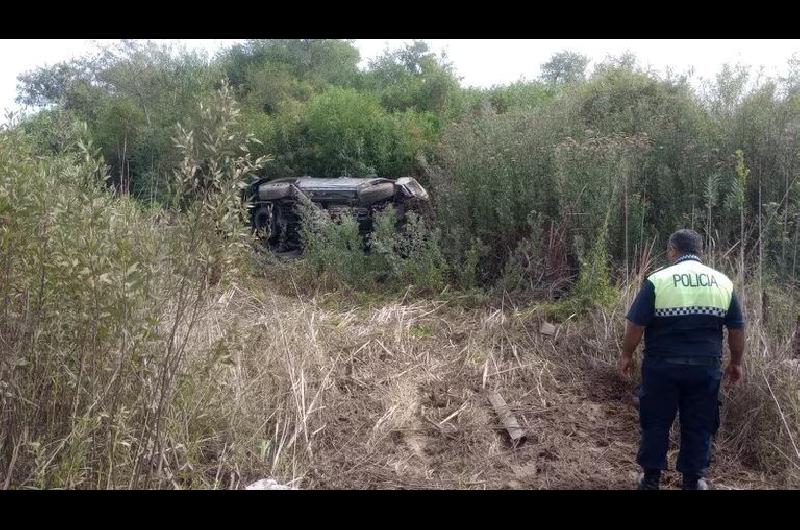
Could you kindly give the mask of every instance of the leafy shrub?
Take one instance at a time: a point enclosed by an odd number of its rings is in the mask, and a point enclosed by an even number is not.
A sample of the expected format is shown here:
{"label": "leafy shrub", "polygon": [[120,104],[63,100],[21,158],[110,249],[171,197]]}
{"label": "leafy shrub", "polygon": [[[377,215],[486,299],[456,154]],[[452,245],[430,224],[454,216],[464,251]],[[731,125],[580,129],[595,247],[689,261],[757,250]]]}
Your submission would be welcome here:
{"label": "leafy shrub", "polygon": [[383,288],[393,291],[412,286],[427,292],[435,292],[444,286],[447,268],[442,254],[439,249],[438,233],[431,231],[416,213],[409,212],[404,222],[399,222],[395,209],[391,205],[375,215],[372,231],[366,235],[352,215],[346,214],[334,219],[327,213],[302,196],[297,206],[302,225],[303,256],[305,264],[313,274],[326,274],[354,289],[365,290]]}
{"label": "leafy shrub", "polygon": [[212,287],[237,279],[248,266],[249,239],[239,217],[243,207],[237,185],[264,162],[224,148],[227,141],[242,140],[229,135],[236,110],[229,93],[223,88],[213,106],[205,109],[195,127],[203,145],[195,145],[194,133],[183,130],[179,143],[183,162],[175,175],[173,209],[145,209],[129,197],[119,197],[105,185],[108,167],[92,143],[80,138],[52,156],[38,156],[22,128],[0,131],[0,242],[3,276],[0,293],[5,302],[0,327],[5,355],[0,364],[2,430],[0,434],[0,457],[6,484],[44,488],[111,487],[157,487],[166,479],[159,461],[182,434],[204,420],[196,415],[183,415],[175,398],[181,387],[206,375],[193,370],[198,360],[188,361],[189,345]]}

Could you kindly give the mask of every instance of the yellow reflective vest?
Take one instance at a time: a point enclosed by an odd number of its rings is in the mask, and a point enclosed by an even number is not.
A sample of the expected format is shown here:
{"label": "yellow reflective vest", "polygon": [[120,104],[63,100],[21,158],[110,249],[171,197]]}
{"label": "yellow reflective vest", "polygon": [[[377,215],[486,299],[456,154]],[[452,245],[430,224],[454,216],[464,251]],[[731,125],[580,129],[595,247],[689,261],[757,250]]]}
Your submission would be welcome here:
{"label": "yellow reflective vest", "polygon": [[698,260],[686,257],[682,261],[670,267],[660,270],[648,277],[654,286],[655,296],[655,317],[662,317],[690,315],[710,315],[724,318],[730,306],[733,293],[733,284],[727,276],[703,264]]}
{"label": "yellow reflective vest", "polygon": [[744,321],[731,280],[724,274],[702,264],[697,256],[687,255],[680,258],[675,265],[659,270],[648,277],[628,312],[627,318],[635,324],[645,326],[645,356],[720,356],[722,352],[723,325],[732,328],[743,328]]}

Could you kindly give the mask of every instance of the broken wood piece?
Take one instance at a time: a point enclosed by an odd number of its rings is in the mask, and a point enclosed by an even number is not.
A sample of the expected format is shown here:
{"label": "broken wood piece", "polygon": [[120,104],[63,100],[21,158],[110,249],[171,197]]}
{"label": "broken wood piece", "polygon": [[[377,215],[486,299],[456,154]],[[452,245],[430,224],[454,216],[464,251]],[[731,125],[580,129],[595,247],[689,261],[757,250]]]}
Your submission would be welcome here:
{"label": "broken wood piece", "polygon": [[508,434],[514,448],[522,444],[527,440],[527,436],[524,430],[520,426],[517,420],[506,403],[503,397],[496,391],[488,391],[488,398],[494,409],[500,419]]}
{"label": "broken wood piece", "polygon": [[543,322],[541,325],[540,329],[540,333],[544,335],[555,335],[556,331],[556,327],[555,325],[548,322]]}

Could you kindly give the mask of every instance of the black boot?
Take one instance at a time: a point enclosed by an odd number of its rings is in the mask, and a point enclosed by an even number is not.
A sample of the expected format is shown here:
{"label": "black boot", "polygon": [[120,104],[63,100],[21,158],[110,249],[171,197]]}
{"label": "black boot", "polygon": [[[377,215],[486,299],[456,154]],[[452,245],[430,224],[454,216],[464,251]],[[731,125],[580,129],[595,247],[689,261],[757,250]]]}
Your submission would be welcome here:
{"label": "black boot", "polygon": [[682,490],[708,490],[709,488],[708,484],[704,478],[700,476],[684,475],[682,485]]}
{"label": "black boot", "polygon": [[638,490],[659,490],[661,474],[661,470],[648,470],[646,469],[640,477],[638,485]]}

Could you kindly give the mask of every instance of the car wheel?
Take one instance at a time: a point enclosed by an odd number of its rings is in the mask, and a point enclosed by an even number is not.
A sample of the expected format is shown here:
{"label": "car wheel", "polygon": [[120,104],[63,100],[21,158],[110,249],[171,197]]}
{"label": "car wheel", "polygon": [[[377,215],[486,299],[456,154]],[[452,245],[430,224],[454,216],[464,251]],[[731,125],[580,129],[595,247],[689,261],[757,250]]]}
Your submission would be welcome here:
{"label": "car wheel", "polygon": [[261,205],[254,209],[252,218],[253,220],[253,227],[260,237],[267,239],[271,234],[272,209],[270,205]]}

